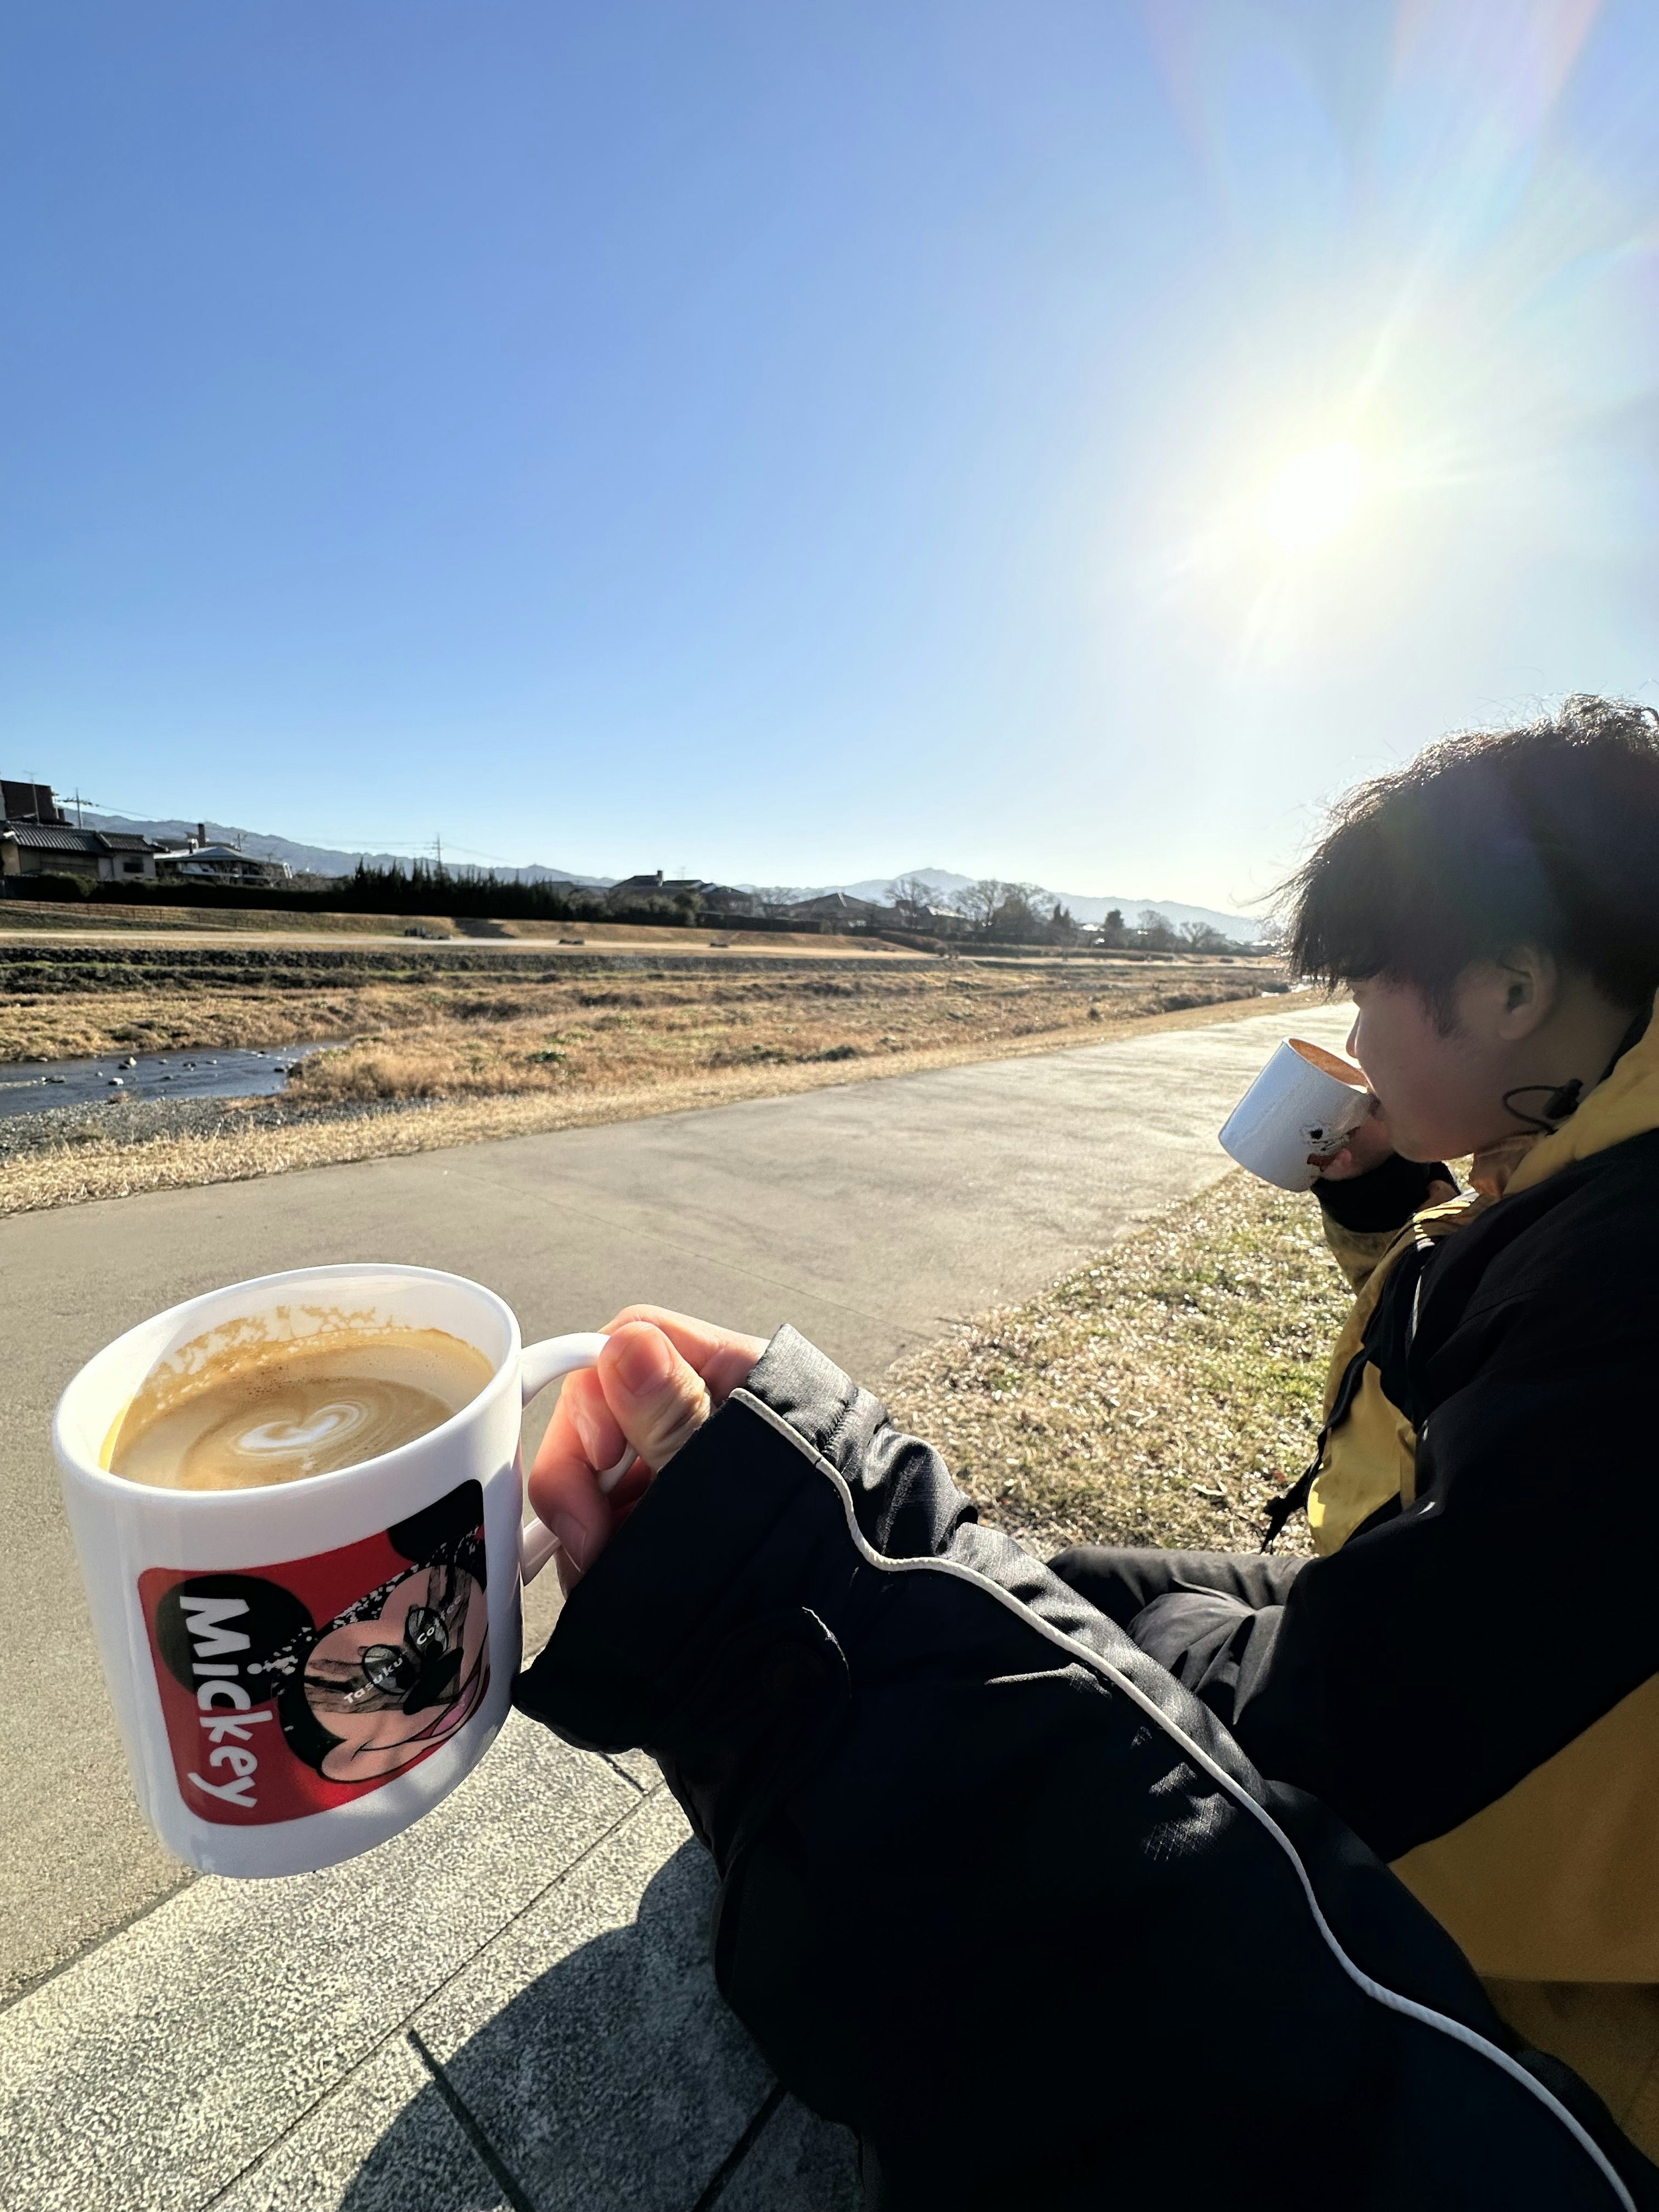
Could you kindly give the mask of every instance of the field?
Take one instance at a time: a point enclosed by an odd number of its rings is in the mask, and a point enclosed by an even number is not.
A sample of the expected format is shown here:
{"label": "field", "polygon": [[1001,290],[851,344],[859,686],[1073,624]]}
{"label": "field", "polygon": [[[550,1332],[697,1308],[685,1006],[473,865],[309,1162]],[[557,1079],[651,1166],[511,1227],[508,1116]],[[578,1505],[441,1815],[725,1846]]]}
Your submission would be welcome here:
{"label": "field", "polygon": [[871,1063],[934,1051],[993,1050],[1117,1021],[1184,1010],[1257,993],[1256,977],[1211,970],[1170,980],[1140,970],[1079,975],[1075,967],[991,971],[960,964],[884,968],[867,974],[789,972],[723,978],[600,975],[572,981],[430,991],[418,1010],[379,996],[380,1025],[344,1048],[307,1061],[295,1089],[305,1099],[434,1098],[641,1086],[735,1072]]}
{"label": "field", "polygon": [[238,1114],[134,1103],[7,1125],[0,1173],[0,1212],[646,1114],[1087,1042],[1149,1026],[1190,1025],[1228,1002],[1253,1009],[1263,988],[1282,986],[1275,967],[1234,960],[972,962],[913,957],[647,957],[379,947],[258,946],[222,941],[209,945],[15,943],[0,949],[0,1060],[338,1041],[306,1061],[283,1098]]}

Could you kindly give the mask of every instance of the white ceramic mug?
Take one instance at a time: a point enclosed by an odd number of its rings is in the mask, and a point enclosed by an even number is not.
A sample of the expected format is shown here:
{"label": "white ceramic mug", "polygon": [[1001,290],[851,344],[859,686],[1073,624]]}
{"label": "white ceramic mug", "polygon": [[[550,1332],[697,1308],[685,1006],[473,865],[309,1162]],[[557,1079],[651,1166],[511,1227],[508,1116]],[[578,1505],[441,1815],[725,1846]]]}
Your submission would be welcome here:
{"label": "white ceramic mug", "polygon": [[[141,1808],[167,1848],[200,1870],[242,1876],[289,1875],[333,1864],[390,1838],[438,1803],[481,1759],[504,1720],[521,1647],[520,1589],[557,1547],[538,1521],[522,1532],[521,1407],[553,1379],[594,1363],[605,1340],[598,1333],[567,1335],[524,1347],[515,1315],[498,1296],[468,1279],[418,1267],[366,1264],[293,1270],[210,1292],[145,1322],[96,1354],[64,1390],[54,1419],[54,1448],[104,1667]],[[297,1341],[348,1316],[352,1326],[441,1328],[478,1349],[493,1371],[483,1392],[442,1425],[395,1450],[337,1472],[255,1488],[177,1492],[135,1483],[106,1471],[106,1449],[120,1416],[157,1364],[228,1325],[251,1319]]]}
{"label": "white ceramic mug", "polygon": [[1308,1041],[1291,1038],[1281,1042],[1220,1130],[1219,1142],[1231,1157],[1259,1177],[1281,1188],[1310,1190],[1321,1172],[1317,1156],[1332,1156],[1371,1111],[1372,1100],[1363,1073],[1355,1065]]}

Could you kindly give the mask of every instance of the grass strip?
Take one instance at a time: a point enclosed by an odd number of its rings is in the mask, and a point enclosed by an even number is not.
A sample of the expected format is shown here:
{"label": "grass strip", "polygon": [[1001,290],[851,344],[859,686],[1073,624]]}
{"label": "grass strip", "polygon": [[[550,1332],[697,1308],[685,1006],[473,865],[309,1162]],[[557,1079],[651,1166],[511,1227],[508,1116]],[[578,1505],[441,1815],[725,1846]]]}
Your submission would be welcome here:
{"label": "grass strip", "polygon": [[[1194,1199],[1178,1204],[1034,1298],[980,1316],[939,1345],[896,1366],[882,1393],[896,1420],[939,1449],[987,1521],[1044,1556],[1073,1542],[1255,1550],[1267,1501],[1306,1464],[1317,1431],[1326,1360],[1352,1296],[1326,1249],[1315,1199],[1279,1192],[1235,1170]],[[1279,1540],[1280,1550],[1307,1549],[1306,1523],[1295,1522]]]}

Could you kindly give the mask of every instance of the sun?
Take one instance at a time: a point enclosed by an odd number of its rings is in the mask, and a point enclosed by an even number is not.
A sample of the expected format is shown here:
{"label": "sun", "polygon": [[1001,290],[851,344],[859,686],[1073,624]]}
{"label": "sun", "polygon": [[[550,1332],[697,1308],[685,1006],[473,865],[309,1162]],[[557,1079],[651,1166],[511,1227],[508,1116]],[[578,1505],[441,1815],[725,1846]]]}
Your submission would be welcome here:
{"label": "sun", "polygon": [[1351,443],[1337,442],[1307,450],[1283,468],[1267,489],[1257,513],[1264,533],[1285,552],[1301,553],[1325,546],[1347,527],[1364,501],[1370,474],[1364,454]]}

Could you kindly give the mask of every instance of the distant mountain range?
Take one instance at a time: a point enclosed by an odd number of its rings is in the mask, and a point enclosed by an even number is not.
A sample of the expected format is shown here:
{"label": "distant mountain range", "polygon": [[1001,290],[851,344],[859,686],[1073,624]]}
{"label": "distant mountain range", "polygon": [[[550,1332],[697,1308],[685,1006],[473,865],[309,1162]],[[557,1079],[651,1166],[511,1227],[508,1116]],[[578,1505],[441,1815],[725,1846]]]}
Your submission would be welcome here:
{"label": "distant mountain range", "polygon": [[[335,877],[353,872],[360,861],[371,867],[406,869],[411,862],[409,854],[348,851],[311,845],[278,836],[252,832],[208,820],[201,824],[210,842],[235,844],[256,859],[282,861],[296,872]],[[87,828],[134,833],[161,842],[182,844],[198,827],[197,821],[138,819],[86,810],[82,817]],[[516,869],[500,867],[494,872],[501,880],[562,882],[585,887],[601,887],[616,879],[574,874],[558,869],[535,865]]]}
{"label": "distant mountain range", "polygon": [[[329,848],[209,821],[203,824],[210,842],[238,844],[252,857],[284,862],[296,872],[331,877],[350,872],[359,863],[385,868],[409,866],[409,855]],[[1240,944],[1258,940],[1263,921],[1178,901],[1115,894],[1089,895],[1043,892],[1045,896],[1057,897],[1079,923],[1096,924],[1117,909],[1132,926],[1151,908],[1177,926],[1188,922],[1205,924]],[[782,904],[840,891],[854,897],[883,902],[893,878],[881,878],[809,886],[740,886]],[[87,827],[137,833],[160,842],[181,844],[198,824],[180,820],[141,820],[87,811],[82,817]],[[604,888],[617,878],[582,875],[534,863],[520,868],[495,870],[501,881],[566,883],[580,888]],[[925,868],[901,872],[929,886],[941,904],[975,879],[942,869]]]}

